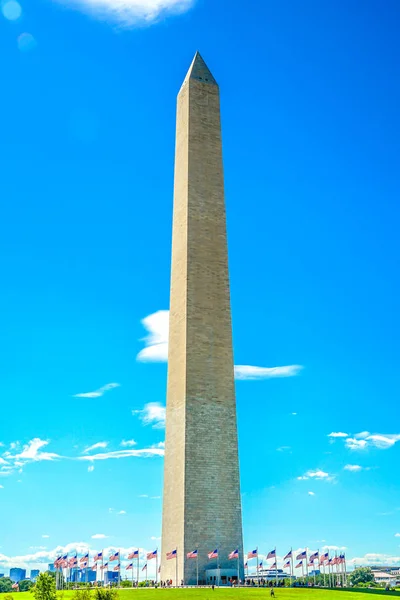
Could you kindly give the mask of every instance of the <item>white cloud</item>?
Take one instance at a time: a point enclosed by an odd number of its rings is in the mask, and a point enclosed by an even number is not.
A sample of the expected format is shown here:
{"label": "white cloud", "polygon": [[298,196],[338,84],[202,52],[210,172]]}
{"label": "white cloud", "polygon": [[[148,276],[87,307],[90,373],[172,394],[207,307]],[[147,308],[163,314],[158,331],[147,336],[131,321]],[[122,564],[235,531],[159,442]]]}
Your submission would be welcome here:
{"label": "white cloud", "polygon": [[357,472],[362,470],[364,468],[359,465],[357,465],[347,464],[346,466],[345,464],[344,470],[350,471],[353,472]]}
{"label": "white cloud", "polygon": [[303,368],[301,365],[294,365],[275,367],[263,367],[244,365],[235,365],[234,370],[236,380],[259,380],[272,378],[291,377],[298,375]]}
{"label": "white cloud", "polygon": [[377,565],[400,564],[400,556],[393,556],[388,554],[374,553],[368,553],[361,557],[356,557],[347,560],[348,564],[356,566],[370,566]]}
{"label": "white cloud", "polygon": [[351,450],[362,450],[366,448],[367,446],[367,441],[363,440],[359,440],[355,438],[347,438],[345,441],[347,448]]}
{"label": "white cloud", "polygon": [[297,416],[297,412],[292,412],[291,415],[293,416]]}
{"label": "white cloud", "polygon": [[153,496],[151,497],[149,498],[151,499],[161,499],[161,496]]}
{"label": "white cloud", "polygon": [[153,429],[163,429],[165,426],[166,412],[166,408],[159,403],[154,402],[146,404],[142,410],[136,410],[132,411],[132,415],[138,415],[144,425],[151,425]]}
{"label": "white cloud", "polygon": [[[169,310],[160,310],[144,318],[141,322],[143,326],[148,332],[147,336],[143,339],[145,346],[137,355],[138,362],[167,362],[168,357],[169,317]],[[259,380],[271,378],[286,377],[290,377],[298,375],[303,368],[301,365],[294,365],[275,367],[262,367],[246,365],[237,365],[234,367],[236,380]]]}
{"label": "white cloud", "polygon": [[126,513],[126,511],[122,510],[117,513],[120,515],[125,515]]}
{"label": "white cloud", "polygon": [[79,393],[72,396],[78,398],[97,398],[103,396],[106,392],[118,387],[120,387],[120,383],[112,383],[105,385],[100,388],[99,389],[92,392],[83,393]]}
{"label": "white cloud", "polygon": [[77,457],[77,460],[82,460],[93,461],[97,460],[118,459],[123,458],[134,457],[149,458],[155,456],[164,456],[164,449],[156,447],[148,447],[150,448],[138,449],[128,449],[88,455]]}
{"label": "white cloud", "polygon": [[97,18],[114,21],[126,27],[131,27],[140,22],[150,23],[156,20],[164,14],[173,13],[182,13],[189,9],[193,4],[195,0],[54,0],[60,3],[66,4],[68,7],[80,9]]}
{"label": "white cloud", "polygon": [[93,472],[95,468],[94,465],[89,465],[87,470],[89,471],[87,472]]}
{"label": "white cloud", "polygon": [[396,537],[400,537],[400,533],[396,533],[395,536]]}
{"label": "white cloud", "polygon": [[146,498],[150,497],[146,494],[142,494],[137,497],[141,498]]}
{"label": "white cloud", "polygon": [[299,480],[306,480],[310,479],[321,480],[330,481],[334,478],[330,474],[319,469],[315,469],[317,470],[311,470],[307,471],[304,475],[297,478]]}
{"label": "white cloud", "polygon": [[148,334],[143,340],[145,343],[145,348],[141,350],[137,356],[137,360],[141,362],[166,362],[168,359],[168,344],[169,322],[169,310],[161,310],[144,318],[141,322],[144,328],[147,330]]}
{"label": "white cloud", "polygon": [[103,534],[95,534],[90,537],[93,539],[104,539],[108,537],[107,535]]}
{"label": "white cloud", "polygon": [[122,440],[120,444],[121,446],[126,447],[131,447],[137,445],[137,442],[135,440],[131,439],[132,440]]}
{"label": "white cloud", "polygon": [[161,539],[161,537],[158,537],[152,536],[150,539],[154,541],[160,541]]}
{"label": "white cloud", "polygon": [[281,452],[290,451],[291,449],[291,447],[289,446],[281,446],[277,448],[277,451]]}
{"label": "white cloud", "polygon": [[98,442],[86,448],[83,452],[85,454],[90,452],[93,450],[101,448],[105,448],[108,446],[108,442],[104,442]]}
{"label": "white cloud", "polygon": [[347,433],[339,432],[333,432],[329,434],[328,433],[328,437],[335,438],[339,438],[348,437],[348,435]]}
{"label": "white cloud", "polygon": [[39,438],[35,438],[23,446],[22,452],[21,452],[13,457],[12,458],[18,462],[17,467],[23,464],[27,461],[51,461],[56,459],[61,458],[58,454],[46,452],[43,452],[39,449],[46,446],[50,443]]}
{"label": "white cloud", "polygon": [[46,534],[43,534],[41,537],[45,539],[49,538],[50,536]]}
{"label": "white cloud", "polygon": [[311,491],[309,491],[308,494],[310,496],[315,496],[315,493]]}
{"label": "white cloud", "polygon": [[2,485],[0,485],[0,489],[4,489],[4,486]]}
{"label": "white cloud", "polygon": [[371,434],[366,431],[354,435],[354,437],[348,437],[345,441],[347,448],[351,450],[363,450],[369,447],[373,447],[379,449],[387,449],[393,447],[396,443],[400,441],[400,434],[383,434],[379,433]]}
{"label": "white cloud", "polygon": [[329,551],[329,550],[334,551],[343,551],[347,549],[347,547],[345,546],[327,545],[326,545],[322,547],[322,550]]}

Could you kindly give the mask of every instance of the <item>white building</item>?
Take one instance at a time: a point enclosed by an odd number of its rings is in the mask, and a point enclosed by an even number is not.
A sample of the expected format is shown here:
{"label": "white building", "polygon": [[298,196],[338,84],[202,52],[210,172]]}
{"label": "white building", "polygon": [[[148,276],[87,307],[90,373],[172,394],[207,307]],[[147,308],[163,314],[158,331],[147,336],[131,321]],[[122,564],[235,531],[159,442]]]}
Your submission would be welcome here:
{"label": "white building", "polygon": [[392,587],[396,586],[398,580],[398,576],[390,574],[390,573],[384,571],[380,571],[374,570],[372,572],[374,576],[374,581],[379,584],[388,585]]}

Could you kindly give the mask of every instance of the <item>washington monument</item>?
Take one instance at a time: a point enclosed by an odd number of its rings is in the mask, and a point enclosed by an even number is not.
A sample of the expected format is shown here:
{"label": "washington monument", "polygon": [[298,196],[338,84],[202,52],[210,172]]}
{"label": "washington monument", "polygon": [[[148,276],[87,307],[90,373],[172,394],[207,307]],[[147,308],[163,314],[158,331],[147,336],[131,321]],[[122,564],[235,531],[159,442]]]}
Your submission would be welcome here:
{"label": "washington monument", "polygon": [[[173,584],[196,584],[198,571],[199,582],[222,581],[237,574],[243,580],[243,552],[235,390],[224,193],[219,91],[217,83],[201,56],[197,52],[178,95],[177,110],[171,282],[164,482],[161,572],[161,580],[172,579]],[[167,560],[165,553],[177,550],[177,560]],[[235,550],[239,550],[239,560],[229,560],[228,555]],[[198,550],[198,559],[187,559],[186,554]],[[218,558],[208,559],[208,553],[218,550]]]}

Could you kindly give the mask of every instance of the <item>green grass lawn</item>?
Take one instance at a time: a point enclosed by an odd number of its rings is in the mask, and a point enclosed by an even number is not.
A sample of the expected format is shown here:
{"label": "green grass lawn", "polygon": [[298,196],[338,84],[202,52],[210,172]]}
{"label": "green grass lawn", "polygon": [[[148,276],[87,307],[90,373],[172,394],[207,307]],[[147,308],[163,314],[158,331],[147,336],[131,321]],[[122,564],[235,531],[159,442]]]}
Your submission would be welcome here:
{"label": "green grass lawn", "polygon": [[[185,599],[202,600],[211,600],[220,597],[226,600],[243,600],[248,598],[256,600],[264,598],[270,598],[270,588],[243,588],[239,589],[221,588],[213,590],[209,589],[152,589],[140,588],[135,590],[125,589],[120,589],[119,594],[120,600],[135,600],[137,594],[140,600],[181,600]],[[357,591],[333,590],[309,589],[305,588],[301,589],[280,588],[275,591],[275,596],[277,600],[300,600],[305,598],[309,598],[313,600],[366,600],[365,595],[373,590]],[[13,600],[34,600],[33,595],[29,592],[12,593]],[[60,598],[60,600],[72,600],[74,593],[73,591],[66,591]],[[385,593],[384,590],[379,590],[377,594],[382,595],[396,597],[400,596],[400,593],[391,592]],[[5,595],[0,594],[0,600]]]}

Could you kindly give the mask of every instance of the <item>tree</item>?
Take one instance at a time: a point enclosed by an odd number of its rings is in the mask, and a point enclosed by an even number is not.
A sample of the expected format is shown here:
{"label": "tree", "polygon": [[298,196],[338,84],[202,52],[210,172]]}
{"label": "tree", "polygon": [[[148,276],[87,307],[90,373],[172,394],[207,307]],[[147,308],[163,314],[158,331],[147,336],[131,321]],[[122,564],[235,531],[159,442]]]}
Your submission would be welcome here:
{"label": "tree", "polygon": [[33,593],[35,597],[35,600],[56,600],[56,590],[55,579],[47,573],[40,573],[37,580],[35,587],[33,589]]}
{"label": "tree", "polygon": [[34,585],[32,581],[30,580],[21,580],[19,583],[19,590],[22,592],[29,591],[33,586]]}
{"label": "tree", "polygon": [[361,567],[356,569],[351,573],[349,574],[348,578],[352,586],[356,586],[361,583],[368,583],[374,581],[374,576],[370,568],[366,567]]}
{"label": "tree", "polygon": [[9,577],[5,577],[0,579],[0,593],[4,593],[11,592],[12,590],[12,581]]}

